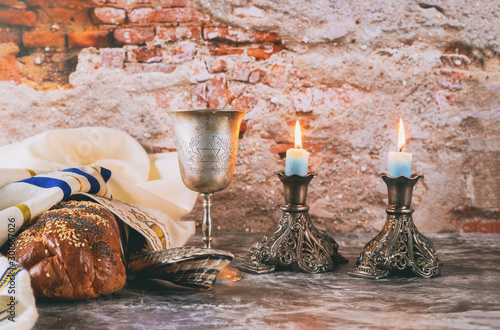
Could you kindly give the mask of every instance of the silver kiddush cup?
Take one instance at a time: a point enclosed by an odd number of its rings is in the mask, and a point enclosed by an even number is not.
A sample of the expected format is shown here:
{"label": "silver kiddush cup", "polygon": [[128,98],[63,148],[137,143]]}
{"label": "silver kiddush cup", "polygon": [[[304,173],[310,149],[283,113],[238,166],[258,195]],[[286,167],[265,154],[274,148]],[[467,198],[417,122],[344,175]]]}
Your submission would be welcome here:
{"label": "silver kiddush cup", "polygon": [[243,118],[247,111],[243,110],[206,110],[199,110],[167,111],[173,120],[178,149],[178,157],[182,179],[186,187],[203,195],[204,201],[203,239],[206,248],[211,248],[212,234],[212,223],[210,215],[211,197],[213,193],[223,190],[231,183],[234,171],[236,159],[240,126]]}

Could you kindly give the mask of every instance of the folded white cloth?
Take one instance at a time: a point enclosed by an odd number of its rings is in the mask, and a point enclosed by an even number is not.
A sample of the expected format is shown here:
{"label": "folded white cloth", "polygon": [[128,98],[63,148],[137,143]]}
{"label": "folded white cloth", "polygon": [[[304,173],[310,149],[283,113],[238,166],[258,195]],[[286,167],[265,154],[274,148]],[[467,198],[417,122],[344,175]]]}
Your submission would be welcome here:
{"label": "folded white cloth", "polygon": [[[181,222],[180,218],[192,210],[197,194],[186,188],[181,180],[176,153],[148,155],[138,142],[125,133],[114,129],[94,127],[50,131],[27,139],[18,143],[0,147],[0,226],[6,229],[9,217],[15,217],[15,231],[19,230],[24,222],[37,216],[65,197],[80,192],[106,197],[112,196],[115,200],[142,207],[165,226],[168,233],[168,245],[162,248],[183,246],[195,232],[194,222]],[[6,231],[0,231],[0,245],[5,243],[7,236]],[[67,186],[62,189],[56,187],[59,181],[67,182]]]}
{"label": "folded white cloth", "polygon": [[[176,153],[148,155],[136,140],[124,133],[114,129],[94,127],[50,131],[10,145],[0,147],[0,246],[13,241],[13,234],[56,203],[72,195],[82,194],[106,206],[127,224],[141,233],[147,240],[150,249],[157,250],[182,246],[195,232],[194,222],[181,222],[180,218],[192,210],[198,194],[186,188],[181,180]],[[0,309],[0,328],[28,329],[34,325],[37,317],[35,302],[29,281],[29,274],[13,262],[9,254],[9,259],[0,255],[0,274],[4,274],[3,280],[16,284],[16,296],[9,293],[8,285],[3,287],[0,279],[0,302],[16,300],[14,321]]]}
{"label": "folded white cloth", "polygon": [[0,256],[0,274],[2,274],[0,278],[0,328],[6,330],[20,330],[29,329],[33,327],[38,317],[38,313],[36,308],[35,301],[31,287],[29,273],[18,264],[9,259],[4,256]]}

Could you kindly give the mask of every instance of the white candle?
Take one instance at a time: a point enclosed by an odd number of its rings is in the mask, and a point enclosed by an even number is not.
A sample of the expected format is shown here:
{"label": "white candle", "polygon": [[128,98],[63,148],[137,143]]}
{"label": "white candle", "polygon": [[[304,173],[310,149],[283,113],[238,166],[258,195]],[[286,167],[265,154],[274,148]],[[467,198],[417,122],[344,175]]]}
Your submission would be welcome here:
{"label": "white candle", "polygon": [[308,174],[308,168],[309,154],[306,150],[302,149],[301,135],[300,126],[297,119],[295,130],[295,148],[288,149],[286,153],[286,158],[285,175],[291,175],[296,174],[304,176]]}
{"label": "white candle", "polygon": [[388,175],[393,177],[397,177],[402,176],[411,177],[412,153],[402,152],[403,148],[405,148],[405,136],[404,127],[402,119],[400,119],[399,130],[399,135],[398,144],[399,152],[389,151],[388,158]]}

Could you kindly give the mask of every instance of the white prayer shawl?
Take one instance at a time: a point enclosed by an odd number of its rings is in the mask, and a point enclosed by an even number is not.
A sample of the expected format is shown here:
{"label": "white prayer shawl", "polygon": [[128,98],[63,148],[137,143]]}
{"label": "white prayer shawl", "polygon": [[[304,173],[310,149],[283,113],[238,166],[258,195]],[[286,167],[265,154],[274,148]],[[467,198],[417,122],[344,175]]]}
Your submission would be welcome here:
{"label": "white prayer shawl", "polygon": [[[13,243],[13,234],[32,222],[36,217],[60,201],[72,196],[83,195],[100,203],[105,206],[125,223],[139,232],[145,237],[151,250],[160,250],[184,245],[195,232],[194,222],[180,222],[181,217],[191,211],[196,200],[197,194],[187,189],[181,180],[176,153],[148,155],[136,140],[123,132],[110,128],[93,127],[50,131],[10,145],[0,147],[0,245]],[[27,330],[33,326],[37,316],[35,303],[29,282],[29,274],[13,262],[13,258],[0,257],[0,274],[4,274],[2,278],[11,283],[14,278],[18,293],[15,297],[17,311],[15,324],[6,317],[3,321],[0,307],[0,328],[23,324]],[[4,288],[0,278],[0,299],[14,299]]]}
{"label": "white prayer shawl", "polygon": [[[155,250],[183,246],[194,233],[194,222],[181,222],[180,218],[192,210],[197,194],[186,188],[181,180],[176,153],[157,154],[148,156],[140,144],[128,135],[118,130],[106,128],[79,128],[50,131],[27,139],[18,143],[0,147],[0,229],[7,228],[7,222],[14,217],[16,233],[26,223],[45,211],[58,202],[74,194],[87,193],[95,200],[109,207],[113,213],[129,224],[138,218],[137,225],[132,227],[144,228],[143,216],[130,209],[130,205],[140,208],[145,216],[150,216],[167,233],[166,246],[155,244],[153,238],[148,239],[151,248]],[[5,243],[8,237],[7,230],[0,230],[0,245]],[[152,232],[158,232],[157,226],[150,226]],[[147,239],[149,235],[138,229]]]}

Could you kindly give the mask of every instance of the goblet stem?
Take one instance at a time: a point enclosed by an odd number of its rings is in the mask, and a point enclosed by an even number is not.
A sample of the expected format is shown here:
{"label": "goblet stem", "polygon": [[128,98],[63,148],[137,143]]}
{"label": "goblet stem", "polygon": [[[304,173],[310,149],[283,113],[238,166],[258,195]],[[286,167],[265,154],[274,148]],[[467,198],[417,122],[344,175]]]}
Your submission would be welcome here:
{"label": "goblet stem", "polygon": [[212,224],[210,212],[211,202],[211,197],[214,193],[202,193],[202,195],[204,199],[203,203],[204,211],[203,228],[202,226],[203,233],[204,248],[211,248],[212,234]]}

